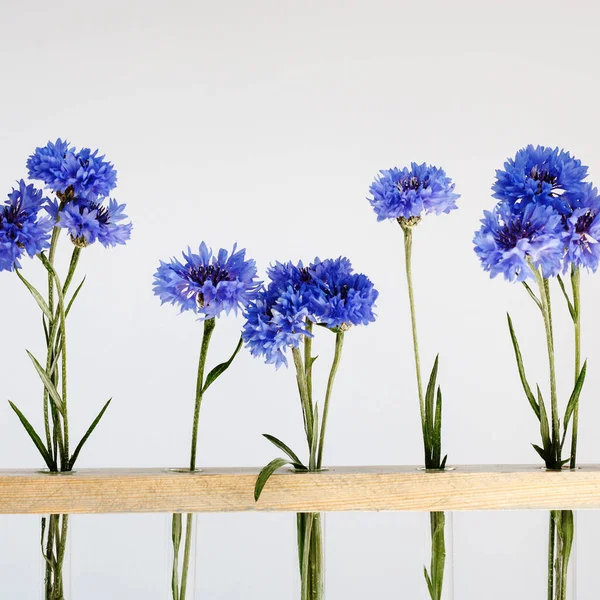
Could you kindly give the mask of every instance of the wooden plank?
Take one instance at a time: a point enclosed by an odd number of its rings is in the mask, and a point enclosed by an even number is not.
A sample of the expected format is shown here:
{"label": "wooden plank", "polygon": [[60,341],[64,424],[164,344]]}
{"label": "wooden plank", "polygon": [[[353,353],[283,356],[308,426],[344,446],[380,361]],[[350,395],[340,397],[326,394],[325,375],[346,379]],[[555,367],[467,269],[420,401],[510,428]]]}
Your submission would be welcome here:
{"label": "wooden plank", "polygon": [[268,483],[259,502],[254,503],[253,490],[258,468],[208,469],[198,473],[184,473],[163,469],[108,469],[80,470],[70,474],[50,474],[33,471],[0,471],[0,514],[192,512],[296,511],[461,511],[511,509],[600,509],[600,465],[588,465],[573,471],[548,472],[537,466],[490,465],[486,466],[460,466],[445,472],[425,472],[415,467],[337,467],[321,473],[298,474],[282,468]]}

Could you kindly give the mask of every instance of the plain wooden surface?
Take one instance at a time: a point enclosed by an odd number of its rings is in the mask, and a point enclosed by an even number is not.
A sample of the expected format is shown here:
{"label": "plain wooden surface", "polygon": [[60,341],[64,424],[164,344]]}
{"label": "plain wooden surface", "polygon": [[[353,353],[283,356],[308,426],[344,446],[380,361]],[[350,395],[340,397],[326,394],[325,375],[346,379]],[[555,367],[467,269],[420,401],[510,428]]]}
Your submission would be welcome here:
{"label": "plain wooden surface", "polygon": [[50,474],[37,471],[0,471],[0,514],[191,512],[296,511],[461,511],[511,509],[600,509],[600,465],[587,465],[573,471],[549,472],[537,466],[497,465],[457,466],[451,471],[429,473],[412,466],[356,467],[336,467],[320,473],[299,474],[284,468],[277,472],[268,482],[258,503],[254,501],[253,490],[258,468],[208,469],[195,473],[177,472],[167,469],[105,469],[81,470],[68,474]]}

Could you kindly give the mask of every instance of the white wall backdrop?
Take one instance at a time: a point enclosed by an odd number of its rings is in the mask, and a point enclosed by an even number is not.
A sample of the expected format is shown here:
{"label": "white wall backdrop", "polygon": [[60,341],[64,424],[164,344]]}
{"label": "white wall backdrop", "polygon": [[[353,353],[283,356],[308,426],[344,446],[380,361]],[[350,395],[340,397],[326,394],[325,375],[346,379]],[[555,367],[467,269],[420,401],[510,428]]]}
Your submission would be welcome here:
{"label": "white wall backdrop", "polygon": [[[423,460],[403,273],[401,231],[391,223],[377,223],[365,197],[377,169],[421,160],[444,166],[462,195],[459,212],[422,222],[415,238],[415,275],[423,359],[428,366],[439,351],[445,402],[445,445],[452,463],[525,463],[538,461],[529,443],[538,439],[537,423],[520,389],[505,321],[505,311],[513,313],[532,379],[547,381],[541,323],[521,287],[490,279],[480,268],[470,243],[483,209],[493,206],[490,191],[495,168],[526,143],[565,146],[590,166],[591,178],[600,183],[598,33],[600,5],[593,1],[476,0],[384,1],[291,0],[42,2],[0,0],[0,183],[6,193],[25,172],[25,159],[34,148],[60,136],[79,146],[99,147],[119,170],[118,200],[126,201],[135,228],[129,245],[108,251],[96,246],[84,251],[82,264],[89,277],[70,324],[71,423],[74,434],[81,433],[109,396],[115,400],[80,459],[80,467],[182,465],[186,462],[201,327],[192,316],[160,305],[150,289],[157,262],[203,240],[216,247],[239,242],[264,270],[270,261],[344,255],[372,278],[380,292],[377,323],[348,334],[331,413],[325,461],[329,464],[418,464]],[[269,431],[300,448],[303,435],[293,373],[268,367],[244,352],[204,400],[198,458],[201,465],[264,465],[275,451],[259,434]],[[335,600],[426,598],[422,572],[425,519],[417,514],[332,514],[326,520],[328,598]],[[201,515],[198,557],[199,598],[216,600],[293,599],[297,594],[294,517],[290,515]],[[546,517],[544,513],[473,513],[454,516],[455,596],[457,600],[544,599]],[[73,526],[73,599],[165,599],[165,516],[76,516]],[[41,419],[40,386],[24,349],[39,350],[42,343],[37,308],[13,274],[1,273],[0,467],[38,467],[42,463],[5,400],[15,400],[38,425]],[[1,517],[0,522],[0,598],[37,598],[40,586],[39,525],[36,517]],[[591,361],[581,410],[580,461],[599,462],[600,373],[599,277],[583,277],[583,354]],[[579,515],[578,600],[595,600],[600,516],[592,513]],[[571,332],[563,309],[557,322],[562,400],[571,384]],[[214,338],[212,361],[230,354],[242,321],[221,319]],[[41,277],[37,263],[25,265],[33,281]]]}

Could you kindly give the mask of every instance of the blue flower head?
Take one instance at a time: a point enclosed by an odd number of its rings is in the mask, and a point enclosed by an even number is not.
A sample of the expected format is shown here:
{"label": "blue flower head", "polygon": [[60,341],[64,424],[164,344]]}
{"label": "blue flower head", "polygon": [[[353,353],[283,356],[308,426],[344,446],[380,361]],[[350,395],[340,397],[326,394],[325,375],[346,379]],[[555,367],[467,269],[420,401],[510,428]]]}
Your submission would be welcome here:
{"label": "blue flower head", "polygon": [[117,174],[112,164],[104,160],[105,156],[98,156],[98,150],[92,151],[88,148],[83,148],[78,151],[67,142],[59,138],[55,143],[49,142],[45,147],[37,148],[27,161],[27,166],[30,179],[43,181],[48,189],[60,194],[67,194],[79,198],[107,196],[116,185]]}
{"label": "blue flower head", "polygon": [[117,245],[123,245],[130,239],[132,228],[132,223],[122,223],[128,216],[124,213],[126,204],[118,204],[116,200],[110,198],[106,204],[105,199],[96,198],[92,199],[75,199],[67,203],[59,213],[59,204],[55,201],[49,201],[46,207],[47,212],[52,216],[58,227],[66,229],[73,243],[80,248],[87,247],[97,241],[105,247],[113,247]]}
{"label": "blue flower head", "polygon": [[424,163],[420,165],[413,162],[410,168],[382,170],[370,187],[372,198],[368,199],[377,215],[377,221],[388,219],[401,219],[408,221],[418,222],[423,213],[433,213],[437,215],[447,213],[457,208],[456,201],[461,195],[454,193],[454,185],[443,169],[428,165]]}
{"label": "blue flower head", "polygon": [[216,255],[202,241],[198,254],[193,254],[189,248],[187,253],[183,252],[183,263],[173,257],[169,263],[161,262],[154,276],[154,293],[160,298],[162,303],[169,303],[180,306],[181,311],[191,310],[207,318],[219,317],[224,310],[227,315],[232,311],[237,314],[238,309],[244,309],[252,301],[256,299],[261,282],[257,280],[257,270],[254,260],[245,258],[245,249],[238,250],[235,243],[230,254],[224,249],[220,249]]}
{"label": "blue flower head", "polygon": [[375,320],[373,309],[378,293],[373,284],[365,275],[353,273],[350,261],[346,258],[341,257],[337,259],[329,259],[322,261],[318,258],[310,265],[309,270],[313,280],[314,289],[310,302],[310,308],[314,321],[331,329],[346,328],[352,325],[367,325]]}
{"label": "blue flower head", "polygon": [[544,277],[548,278],[557,274],[561,269],[565,243],[565,231],[561,215],[550,206],[545,206],[532,203],[525,206],[522,212],[516,211],[506,202],[500,202],[492,212],[485,211],[482,226],[474,236],[475,251],[479,258],[485,271],[489,271],[492,278],[501,273],[509,281],[523,281],[534,276],[528,263],[537,268],[541,268]]}
{"label": "blue flower head", "polygon": [[36,189],[33,185],[27,185],[21,179],[17,189],[13,189],[4,205],[0,206],[0,271],[6,270],[11,271],[15,268],[20,268],[19,258],[25,253],[33,257],[49,246],[49,233],[52,228],[52,224],[49,218],[39,218],[39,213],[43,204],[46,200],[41,191]]}
{"label": "blue flower head", "polygon": [[346,329],[352,325],[365,324],[374,321],[373,306],[378,294],[370,281],[365,275],[353,273],[350,260],[341,258],[322,261],[318,258],[306,268],[302,263],[276,263],[268,269],[269,285],[261,290],[256,300],[245,310],[246,322],[243,328],[242,336],[252,355],[264,357],[266,362],[279,368],[282,364],[287,366],[286,352],[289,347],[299,347],[305,336],[311,336],[307,329],[307,321],[333,329]]}
{"label": "blue flower head", "polygon": [[516,210],[523,210],[526,205],[532,202],[537,204],[550,205],[563,214],[569,210],[563,198],[563,194],[578,191],[587,175],[587,166],[582,165],[581,161],[571,156],[569,152],[556,148],[529,145],[518,151],[514,159],[508,159],[504,165],[504,170],[496,170],[496,181],[492,187],[494,197],[509,204]]}
{"label": "blue flower head", "polygon": [[576,268],[585,267],[593,272],[597,270],[600,260],[600,200],[597,189],[590,184],[586,184],[577,192],[565,196],[571,208],[571,213],[563,217],[567,231],[566,236],[566,252],[564,260],[564,268],[565,272],[571,264]]}

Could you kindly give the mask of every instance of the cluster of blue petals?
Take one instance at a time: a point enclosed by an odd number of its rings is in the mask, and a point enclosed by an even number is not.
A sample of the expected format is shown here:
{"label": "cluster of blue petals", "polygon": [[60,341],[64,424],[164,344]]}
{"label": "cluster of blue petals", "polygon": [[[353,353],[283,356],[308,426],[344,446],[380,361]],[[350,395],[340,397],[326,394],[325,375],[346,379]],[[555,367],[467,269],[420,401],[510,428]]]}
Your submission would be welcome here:
{"label": "cluster of blue petals", "polygon": [[534,276],[530,266],[541,269],[544,277],[550,277],[570,268],[584,267],[595,272],[600,264],[600,200],[596,188],[584,181],[588,168],[566,151],[554,148],[530,145],[518,151],[514,159],[507,160],[503,169],[496,172],[496,181],[492,187],[493,195],[499,202],[492,212],[485,211],[481,227],[474,237],[475,250],[484,268],[492,277],[501,274],[509,281],[523,281]]}
{"label": "cluster of blue petals", "polygon": [[247,347],[253,355],[264,357],[266,362],[276,366],[287,365],[286,352],[289,347],[299,347],[305,335],[311,335],[307,330],[307,321],[335,330],[353,325],[367,324],[375,320],[373,309],[378,293],[366,275],[354,273],[350,262],[346,257],[321,261],[318,257],[306,267],[302,262],[275,263],[268,270],[269,284],[260,291],[257,298],[246,310],[246,321],[244,325],[242,335]]}
{"label": "cluster of blue petals", "polygon": [[130,239],[132,227],[130,222],[126,223],[125,204],[120,204],[115,200],[108,197],[116,185],[117,174],[112,164],[97,150],[92,151],[88,147],[78,150],[59,138],[55,143],[49,142],[46,146],[37,148],[27,161],[27,166],[30,178],[44,182],[47,188],[55,192],[59,200],[49,201],[45,207],[57,226],[66,229],[75,245],[82,247],[98,242],[105,247],[109,247],[124,244]]}
{"label": "cluster of blue petals", "polygon": [[25,253],[32,257],[48,247],[52,223],[49,218],[38,216],[43,205],[47,200],[41,191],[21,180],[18,183],[18,187],[8,194],[8,199],[0,208],[0,271],[11,271],[15,268],[20,268],[19,258]]}
{"label": "cluster of blue petals", "polygon": [[68,190],[77,198],[86,198],[90,196],[107,196],[116,185],[117,175],[116,171],[111,163],[104,160],[104,155],[99,156],[99,150],[91,151],[88,147],[78,150],[59,138],[55,143],[50,142],[44,147],[38,147],[27,161],[28,174],[30,179],[43,181],[48,189],[64,195]]}
{"label": "cluster of blue petals", "polygon": [[369,189],[372,196],[368,199],[376,214],[378,221],[389,219],[403,219],[408,220],[415,217],[420,217],[425,213],[433,213],[438,214],[447,213],[457,208],[456,200],[461,196],[454,192],[454,185],[443,169],[425,164],[419,164],[412,162],[410,168],[381,170]]}
{"label": "cluster of blue petals", "polygon": [[257,296],[261,283],[257,278],[257,271],[255,261],[245,257],[246,251],[234,245],[231,253],[222,248],[216,254],[202,241],[197,255],[189,250],[183,253],[183,263],[173,257],[169,262],[161,262],[154,276],[154,292],[160,299],[162,303],[169,303],[180,307],[181,311],[191,310],[206,318],[219,317],[222,312],[228,314],[232,311],[237,314],[239,309],[245,309]]}

